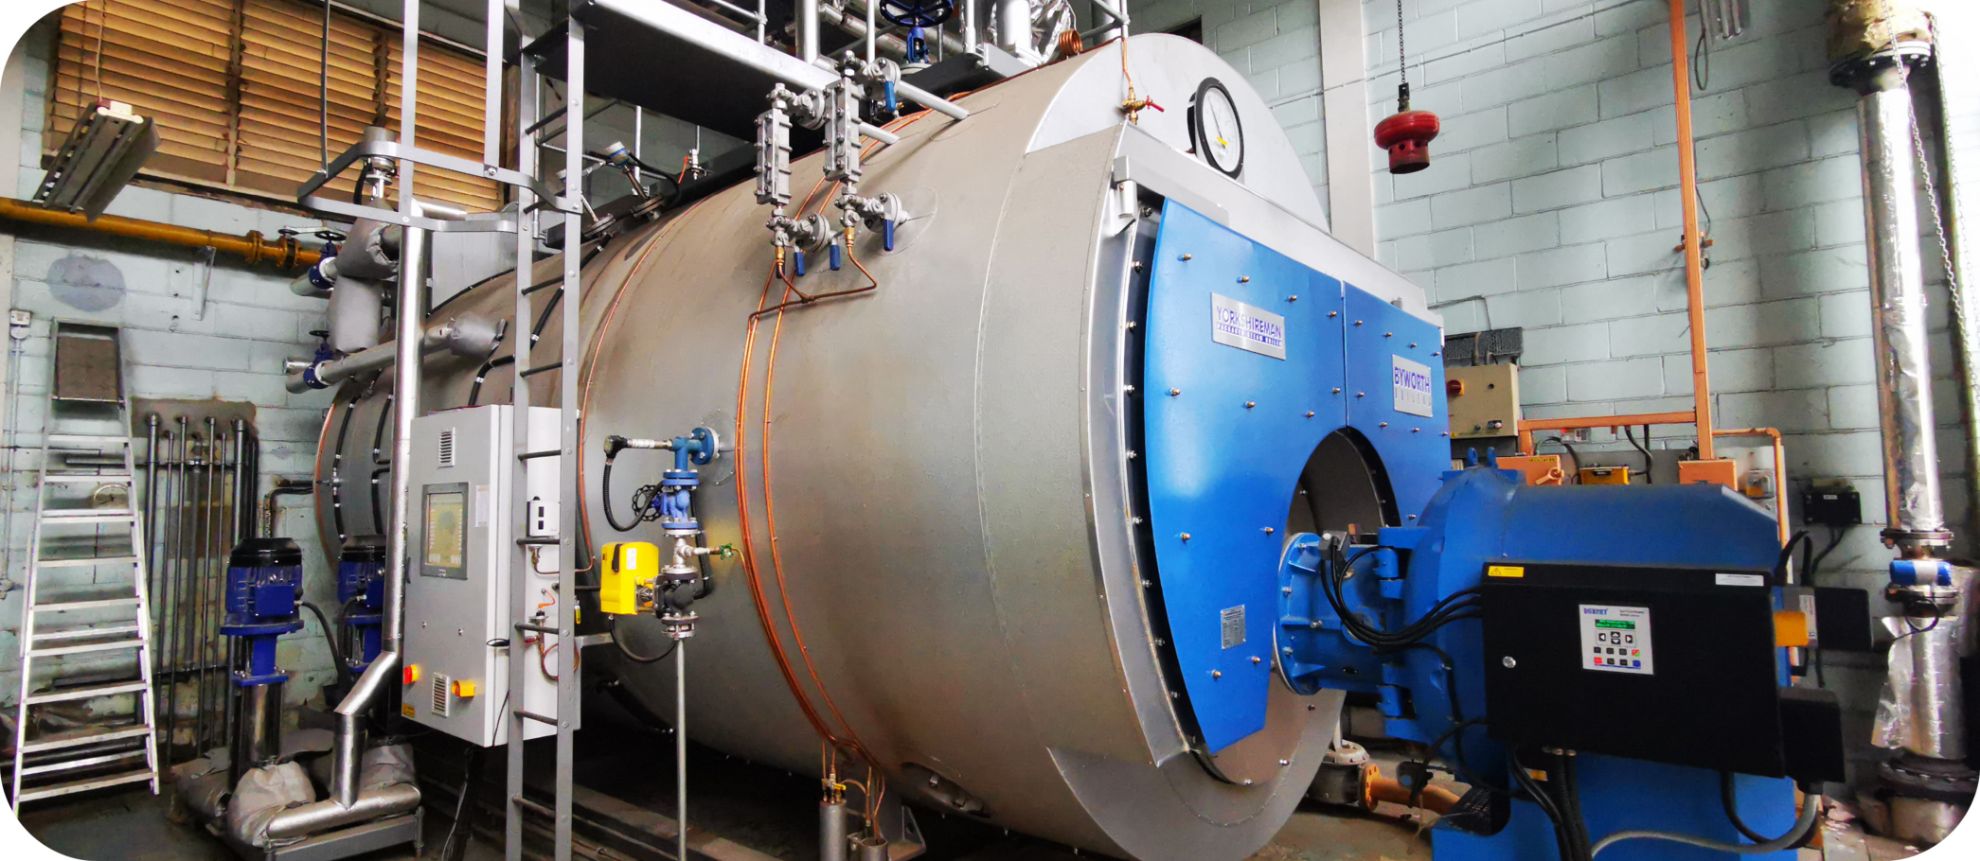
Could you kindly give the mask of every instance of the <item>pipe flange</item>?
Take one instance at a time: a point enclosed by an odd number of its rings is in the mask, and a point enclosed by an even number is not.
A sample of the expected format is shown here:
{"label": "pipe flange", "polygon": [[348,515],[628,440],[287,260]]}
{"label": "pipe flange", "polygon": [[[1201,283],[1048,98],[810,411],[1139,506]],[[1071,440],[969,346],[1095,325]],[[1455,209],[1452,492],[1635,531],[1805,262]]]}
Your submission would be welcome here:
{"label": "pipe flange", "polygon": [[1919,798],[1959,805],[1970,804],[1980,788],[1980,774],[1960,762],[1924,756],[1905,752],[1878,765],[1878,780],[1893,793],[1904,797]]}
{"label": "pipe flange", "polygon": [[1946,548],[1952,545],[1954,536],[1951,531],[1942,529],[1936,530],[1906,530],[1894,528],[1886,528],[1880,532],[1880,537],[1887,546],[1914,548]]}
{"label": "pipe flange", "polygon": [[1863,95],[1903,85],[1908,71],[1930,62],[1934,49],[1929,42],[1912,40],[1896,43],[1885,49],[1867,55],[1850,57],[1835,62],[1830,66],[1829,81],[1836,86],[1854,89]]}

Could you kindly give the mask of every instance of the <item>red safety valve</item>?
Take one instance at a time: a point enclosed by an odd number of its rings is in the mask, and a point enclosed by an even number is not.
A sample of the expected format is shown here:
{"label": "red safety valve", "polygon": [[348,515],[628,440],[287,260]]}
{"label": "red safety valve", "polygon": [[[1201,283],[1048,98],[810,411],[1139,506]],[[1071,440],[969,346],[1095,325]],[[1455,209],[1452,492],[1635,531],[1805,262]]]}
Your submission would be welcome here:
{"label": "red safety valve", "polygon": [[1410,110],[1408,84],[1399,85],[1398,100],[1398,112],[1382,120],[1375,128],[1374,137],[1376,144],[1389,153],[1389,170],[1395,174],[1408,174],[1427,168],[1430,162],[1429,142],[1439,134],[1441,126],[1439,117],[1434,112]]}

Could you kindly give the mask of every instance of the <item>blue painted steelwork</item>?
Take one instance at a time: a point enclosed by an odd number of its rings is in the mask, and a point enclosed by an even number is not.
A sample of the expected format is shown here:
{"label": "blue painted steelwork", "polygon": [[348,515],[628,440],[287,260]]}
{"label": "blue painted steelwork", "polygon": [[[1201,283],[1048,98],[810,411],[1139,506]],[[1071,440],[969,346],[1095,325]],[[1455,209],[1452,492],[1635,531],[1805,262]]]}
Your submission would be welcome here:
{"label": "blue painted steelwork", "polygon": [[[1272,675],[1277,586],[1274,576],[1287,516],[1302,468],[1321,440],[1346,422],[1341,327],[1341,284],[1173,202],[1166,204],[1150,274],[1144,334],[1143,413],[1149,517],[1157,571],[1179,669],[1204,746],[1214,753],[1262,728]],[[1216,325],[1237,326],[1240,317],[1259,327],[1251,349],[1214,341]],[[1233,311],[1236,302],[1256,313]],[[1285,358],[1268,354],[1277,346]]]}
{"label": "blue painted steelwork", "polygon": [[356,536],[346,542],[340,555],[337,572],[337,596],[342,609],[342,624],[351,630],[353,648],[344,657],[352,673],[361,673],[377,656],[381,649],[382,616],[386,546],[379,536]]}
{"label": "blue painted steelwork", "polygon": [[[1600,565],[1770,569],[1780,553],[1772,518],[1726,488],[1708,485],[1532,487],[1516,473],[1487,466],[1449,472],[1417,525],[1382,529],[1378,548],[1349,557],[1356,575],[1346,583],[1349,608],[1391,631],[1422,617],[1440,600],[1480,584],[1486,564],[1498,560]],[[1453,731],[1462,721],[1486,716],[1480,621],[1471,618],[1446,625],[1427,640],[1429,646],[1381,655],[1346,635],[1315,635],[1301,621],[1318,620],[1322,632],[1337,630],[1340,621],[1315,584],[1327,571],[1315,536],[1299,536],[1286,553],[1287,642],[1297,653],[1284,661],[1293,684],[1379,693],[1389,735],[1429,743],[1459,735],[1439,752],[1447,761],[1463,750],[1463,769],[1473,778],[1508,786],[1506,752],[1477,727]],[[1740,839],[1719,805],[1718,777],[1714,772],[1594,755],[1580,756],[1583,806],[1594,838],[1624,828],[1656,828],[1734,842]],[[1510,829],[1490,838],[1441,829],[1434,833],[1438,860],[1495,861],[1554,857],[1552,831],[1539,809],[1519,801]],[[1795,819],[1791,782],[1741,776],[1736,790],[1741,813],[1756,831],[1781,834]],[[1604,861],[1725,858],[1725,854],[1662,843],[1624,843],[1603,854]]]}
{"label": "blue painted steelwork", "polygon": [[[1391,514],[1399,522],[1411,520],[1429,502],[1450,463],[1441,330],[1349,284],[1344,294],[1344,322],[1348,423],[1377,455],[1376,463],[1385,470],[1393,499]],[[1428,416],[1403,411],[1413,398]],[[1421,372],[1422,379],[1403,378]]]}
{"label": "blue painted steelwork", "polygon": [[226,615],[219,629],[222,635],[240,639],[241,664],[232,673],[234,685],[244,688],[287,681],[287,674],[277,664],[277,641],[280,635],[298,630],[304,625],[299,614],[301,598],[302,557],[299,545],[286,538],[251,538],[231,552],[224,599]]}

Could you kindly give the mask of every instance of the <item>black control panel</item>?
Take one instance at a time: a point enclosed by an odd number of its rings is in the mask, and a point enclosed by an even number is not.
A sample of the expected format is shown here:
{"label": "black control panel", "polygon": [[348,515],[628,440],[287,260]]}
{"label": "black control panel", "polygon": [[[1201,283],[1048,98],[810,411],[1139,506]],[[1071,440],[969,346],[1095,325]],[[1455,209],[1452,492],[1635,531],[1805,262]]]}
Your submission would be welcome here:
{"label": "black control panel", "polygon": [[1546,746],[1757,775],[1840,780],[1841,763],[1802,762],[1783,721],[1805,722],[1811,713],[1835,709],[1833,695],[1813,691],[1813,712],[1805,694],[1784,710],[1774,619],[1776,593],[1765,571],[1499,562],[1489,566],[1481,588],[1488,720],[1491,736],[1511,745]]}

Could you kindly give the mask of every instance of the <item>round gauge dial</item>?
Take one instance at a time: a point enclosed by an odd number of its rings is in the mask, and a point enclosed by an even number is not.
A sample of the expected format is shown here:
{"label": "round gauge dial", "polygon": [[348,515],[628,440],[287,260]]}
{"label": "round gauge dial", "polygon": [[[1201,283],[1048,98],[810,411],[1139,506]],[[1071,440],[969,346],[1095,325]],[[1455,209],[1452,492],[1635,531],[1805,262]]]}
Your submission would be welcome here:
{"label": "round gauge dial", "polygon": [[1207,164],[1234,179],[1242,171],[1244,154],[1244,138],[1238,111],[1229,90],[1216,78],[1207,78],[1200,85],[1191,104],[1189,118],[1195,151]]}

